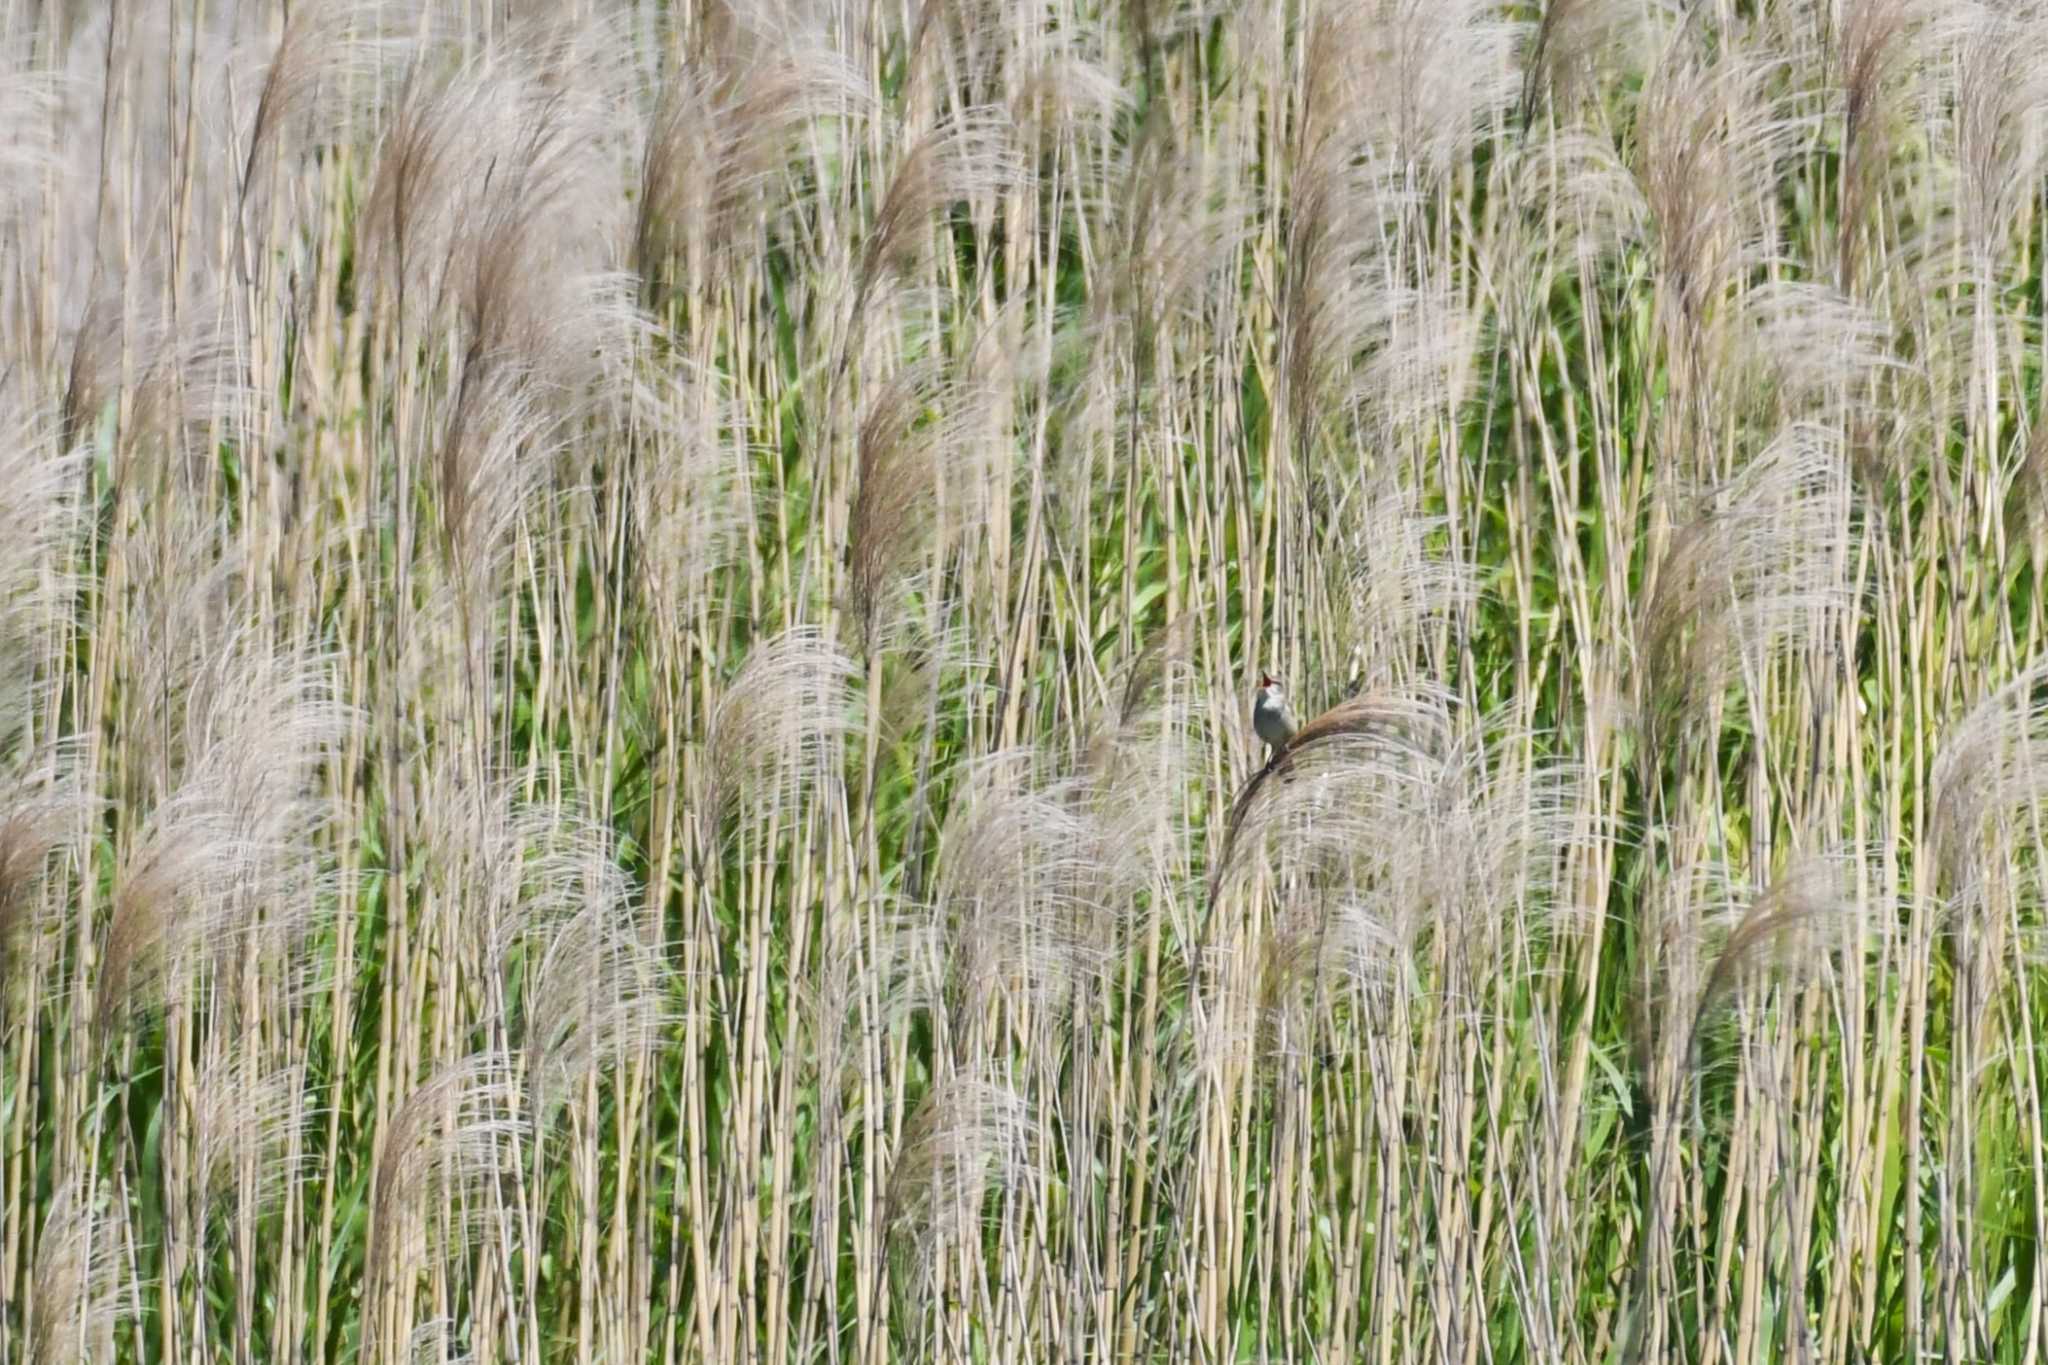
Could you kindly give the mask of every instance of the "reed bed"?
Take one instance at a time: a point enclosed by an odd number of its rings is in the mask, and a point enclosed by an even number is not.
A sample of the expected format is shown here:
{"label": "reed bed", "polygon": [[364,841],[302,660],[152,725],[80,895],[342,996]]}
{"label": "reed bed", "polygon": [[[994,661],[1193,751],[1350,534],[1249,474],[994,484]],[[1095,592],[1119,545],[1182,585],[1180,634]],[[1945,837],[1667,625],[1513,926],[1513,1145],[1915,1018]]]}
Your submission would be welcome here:
{"label": "reed bed", "polygon": [[[2048,829],[2048,430],[2044,412],[2048,7],[2035,0],[685,0],[178,0],[0,4],[0,1362],[1316,1362],[2041,1360],[2048,1345]],[[1308,724],[1270,759],[1248,724],[1253,683],[1278,673]]]}

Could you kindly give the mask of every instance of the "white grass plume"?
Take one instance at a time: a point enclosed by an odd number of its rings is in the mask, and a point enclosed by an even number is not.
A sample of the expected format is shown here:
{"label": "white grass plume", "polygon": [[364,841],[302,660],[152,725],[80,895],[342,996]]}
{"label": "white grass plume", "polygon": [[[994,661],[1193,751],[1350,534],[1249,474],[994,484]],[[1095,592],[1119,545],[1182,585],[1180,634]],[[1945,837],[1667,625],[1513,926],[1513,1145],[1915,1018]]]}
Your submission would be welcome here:
{"label": "white grass plume", "polygon": [[109,282],[91,302],[73,340],[62,408],[61,430],[69,441],[84,441],[102,416],[115,413],[117,396],[125,393],[126,417],[117,430],[115,477],[145,488],[156,486],[162,466],[171,476],[163,481],[182,492],[204,487],[217,460],[215,444],[223,440],[244,441],[260,405],[248,382],[248,327],[232,297],[218,291],[188,298],[174,319],[165,308],[155,310],[138,270]]}
{"label": "white grass plume", "polygon": [[1559,123],[1572,121],[1591,107],[1596,118],[1598,95],[1639,74],[1666,42],[1681,10],[1675,0],[1558,0],[1543,7],[1526,59],[1521,111],[1525,128],[1533,120],[1539,94],[1547,92]]}
{"label": "white grass plume", "polygon": [[1242,169],[1225,149],[1194,146],[1160,114],[1148,118],[1123,156],[1118,188],[1104,208],[1118,256],[1117,268],[1104,271],[1100,295],[1091,301],[1091,329],[1101,338],[1121,341],[1136,372],[1130,383],[1142,389],[1157,377],[1163,354],[1177,328],[1199,317],[1219,285],[1230,283],[1226,270],[1249,225],[1241,190]]}
{"label": "white grass plume", "polygon": [[848,524],[848,603],[861,653],[870,654],[887,642],[902,606],[902,595],[922,561],[945,552],[975,524],[997,463],[1003,456],[1000,404],[1004,375],[994,362],[1001,343],[986,335],[952,370],[933,363],[913,364],[879,387],[862,415],[856,439],[857,483]]}
{"label": "white grass plume", "polygon": [[1729,402],[1763,399],[1766,414],[1781,423],[1817,416],[1817,409],[1866,409],[1870,382],[1881,368],[1894,362],[1889,348],[1891,325],[1877,313],[1824,283],[1783,280],[1760,285],[1746,295],[1741,314],[1743,331],[1737,363],[1738,383],[1749,392],[1728,395]]}
{"label": "white grass plume", "polygon": [[[623,181],[608,155],[610,107],[602,90],[580,86],[581,67],[572,61],[564,70],[504,71],[490,66],[459,76],[394,133],[379,168],[392,224],[374,260],[391,259],[401,300],[415,259],[426,251],[427,274],[446,301],[426,316],[450,315],[459,329],[448,414],[439,431],[433,467],[444,548],[472,605],[493,588],[512,528],[582,431],[622,427],[642,406],[636,366],[650,328],[633,303],[638,285],[616,269],[623,219]],[[466,117],[499,118],[483,148],[467,149]],[[463,151],[485,158],[482,174],[465,174]],[[414,216],[424,222],[423,245],[406,240]]]}
{"label": "white grass plume", "polygon": [[1010,750],[984,757],[962,776],[939,843],[936,907],[948,938],[948,985],[961,1002],[962,1017],[975,1018],[990,999],[1014,998],[1055,1005],[1080,976],[1099,967],[1104,946],[1094,874],[1100,854],[1095,828],[1064,785],[1035,786],[1030,753]]}
{"label": "white grass plume", "polygon": [[1003,190],[1028,183],[1028,174],[1010,142],[1008,112],[998,108],[974,107],[962,111],[920,137],[898,163],[873,218],[859,257],[852,299],[852,322],[859,329],[872,294],[886,279],[914,277],[930,248],[931,230],[937,216],[957,204],[985,200]]}
{"label": "white grass plume", "polygon": [[319,767],[346,729],[347,712],[332,698],[327,661],[313,652],[268,650],[238,639],[220,652],[193,687],[184,729],[185,771],[175,791],[145,817],[114,878],[113,909],[100,966],[97,1018],[104,1028],[119,1001],[149,1003],[183,990],[196,968],[241,946],[243,934],[260,928],[277,947],[289,944],[307,927],[306,916],[318,905],[314,837],[332,813],[316,782]]}
{"label": "white grass plume", "polygon": [[1436,629],[1455,620],[1478,599],[1478,589],[1473,568],[1431,543],[1445,530],[1444,520],[1420,515],[1414,495],[1390,474],[1370,476],[1340,494],[1327,522],[1342,529],[1325,562],[1329,565],[1332,635],[1325,645],[1332,659],[1348,657],[1359,662],[1352,689],[1403,689],[1440,673],[1426,656]]}
{"label": "white grass plume", "polygon": [[1839,92],[1842,111],[1842,190],[1837,239],[1837,283],[1846,292],[1856,293],[1868,283],[1866,265],[1885,228],[1878,215],[1898,176],[1893,160],[1901,143],[1909,141],[1913,132],[1912,96],[1926,97],[1930,69],[1975,18],[1971,8],[1947,5],[1943,0],[1858,0],[1844,7],[1840,23]]}
{"label": "white grass plume", "polygon": [[1964,242],[1979,270],[1988,271],[2040,180],[2048,146],[2048,13],[2039,4],[2025,3],[2010,7],[1979,6],[1971,8],[1954,52],[1954,152],[1962,190],[1962,230]]}
{"label": "white grass plume", "polygon": [[[1417,983],[1468,998],[1493,977],[1504,949],[1543,938],[1560,910],[1551,896],[1565,857],[1582,842],[1578,771],[1568,763],[1528,759],[1529,737],[1508,729],[1474,725],[1436,749],[1389,753],[1376,764],[1336,754],[1331,776],[1287,825],[1287,839],[1266,847],[1277,871],[1301,876],[1282,907],[1266,970],[1267,989],[1283,1003],[1300,1003],[1301,992],[1341,987],[1370,1002],[1395,983]],[[1454,979],[1431,981],[1424,976],[1415,948],[1430,937],[1446,945],[1442,960],[1458,973]]]}
{"label": "white grass plume", "polygon": [[588,848],[584,857],[603,860],[580,874],[581,904],[570,917],[536,932],[531,983],[522,1000],[535,1121],[545,1123],[557,1103],[573,1096],[584,1082],[660,1041],[668,1016],[665,1000],[669,970],[658,944],[637,921],[635,888],[612,860],[607,841]]}
{"label": "white grass plume", "polygon": [[71,559],[82,526],[78,498],[86,468],[82,456],[59,453],[53,422],[28,416],[0,423],[0,486],[9,492],[0,502],[0,764],[14,745],[25,737],[36,692],[35,679],[53,629],[68,616],[74,583]]}
{"label": "white grass plume", "polygon": [[839,741],[855,723],[854,666],[816,627],[799,626],[755,645],[737,672],[724,684],[711,713],[705,736],[709,784],[701,814],[706,821],[716,821],[742,801],[791,806],[830,770]]}
{"label": "white grass plume", "polygon": [[376,96],[410,48],[406,10],[391,0],[313,0],[293,7],[264,67],[248,126],[239,195],[245,205],[268,159],[286,155],[289,148],[312,133],[338,144],[351,141]]}
{"label": "white grass plume", "polygon": [[[477,781],[470,755],[449,754],[431,771],[422,792],[421,858],[440,904],[457,919],[462,937],[482,971],[507,982],[516,971],[530,971],[543,947],[591,905],[611,906],[625,894],[624,875],[613,861],[611,834],[565,801],[528,798],[525,781],[517,774]],[[541,1031],[549,1022],[539,1019],[532,1026]]]}
{"label": "white grass plume", "polygon": [[1035,1174],[1029,1158],[1038,1127],[1026,1099],[997,1075],[961,1072],[936,1080],[905,1127],[902,1144],[889,1171],[884,1215],[890,1235],[906,1240],[916,1269],[915,1282],[921,1286],[946,1248],[977,1241],[981,1235],[982,1205],[993,1191],[1029,1189]]}
{"label": "white grass plume", "polygon": [[1669,721],[1674,712],[1716,695],[1738,674],[1757,686],[1770,662],[1819,637],[1830,619],[1850,605],[1846,563],[1850,532],[1847,476],[1838,436],[1822,426],[1795,423],[1734,478],[1702,495],[1696,512],[1670,538],[1637,625],[1639,699],[1655,716]]}
{"label": "white grass plume", "polygon": [[1511,57],[1521,27],[1502,18],[1498,7],[1479,0],[1347,0],[1319,9],[1306,37],[1303,82],[1304,117],[1316,135],[1342,125],[1345,140],[1373,145],[1407,174],[1433,180],[1465,157],[1485,129],[1505,113],[1520,91]]}
{"label": "white grass plume", "polygon": [[639,556],[651,606],[666,639],[679,639],[689,623],[682,615],[699,599],[712,575],[736,554],[752,524],[754,497],[743,440],[745,416],[718,376],[679,369],[666,394],[657,401],[654,421],[632,473]]}
{"label": "white grass plume", "polygon": [[239,1046],[211,1055],[198,1069],[193,1095],[193,1180],[202,1200],[210,1205],[232,1199],[246,1216],[273,1205],[296,1175],[284,1159],[309,1121],[302,1063],[289,1063],[262,1070],[252,1054],[253,1039],[244,1039]]}
{"label": "white grass plume", "polygon": [[1500,186],[1508,205],[1493,233],[1480,241],[1486,285],[1499,312],[1501,331],[1524,344],[1545,322],[1554,285],[1640,241],[1648,212],[1638,185],[1609,138],[1574,129],[1562,129],[1541,139],[1522,142],[1507,152]]}
{"label": "white grass plume", "polygon": [[1943,737],[1930,770],[1931,809],[1930,841],[1936,865],[1930,870],[1949,897],[1969,901],[1981,897],[1991,883],[2011,877],[2022,866],[2015,853],[2035,836],[2035,825],[2048,798],[2048,657],[2037,657],[2010,681],[1982,698]]}
{"label": "white grass plume", "polygon": [[1836,951],[1852,941],[1866,919],[1855,889],[1858,869],[1855,857],[1840,852],[1800,855],[1734,915],[1693,1000],[1681,1060],[1696,1064],[1700,1033],[1714,1010],[1759,973],[1787,983],[1826,967]]}
{"label": "white grass plume", "polygon": [[139,1287],[129,1278],[125,1229],[119,1204],[107,1197],[104,1208],[96,1206],[92,1182],[76,1174],[60,1183],[45,1216],[29,1276],[27,1349],[36,1361],[114,1361],[115,1333],[120,1323],[140,1311]]}
{"label": "white grass plume", "polygon": [[40,946],[35,940],[43,919],[40,900],[52,859],[66,839],[75,835],[93,806],[74,765],[65,758],[44,754],[27,756],[10,764],[0,755],[0,1013],[19,1018],[10,994],[23,962],[35,960]]}
{"label": "white grass plume", "polygon": [[1025,69],[1015,78],[1008,102],[1024,153],[1041,160],[1058,156],[1064,150],[1081,159],[1105,151],[1113,126],[1133,101],[1124,82],[1098,55],[1085,50],[1086,44],[1077,34],[1087,30],[1066,29],[1034,34],[1017,60]]}
{"label": "white grass plume", "polygon": [[[497,1181],[512,1174],[512,1150],[522,1126],[517,1107],[521,1095],[515,1066],[503,1053],[482,1052],[447,1065],[413,1090],[399,1103],[380,1136],[371,1183],[367,1277],[368,1309],[373,1323],[410,1322],[411,1284],[429,1254],[458,1255],[492,1222],[496,1203],[490,1191]],[[429,1233],[444,1227],[458,1240],[456,1245],[431,1246]]]}
{"label": "white grass plume", "polygon": [[871,114],[874,94],[843,53],[801,26],[762,24],[755,28],[742,19],[743,41],[716,44],[706,60],[680,63],[666,74],[648,131],[641,160],[634,257],[640,275],[659,280],[671,255],[684,263],[684,276],[711,280],[739,254],[748,234],[764,227],[772,234],[781,214],[801,207],[784,197],[798,188],[788,169],[805,131],[827,119],[857,120]]}
{"label": "white grass plume", "polygon": [[1809,120],[1781,108],[1774,94],[1782,65],[1770,56],[1735,46],[1710,61],[1689,38],[1680,38],[1645,82],[1634,138],[1634,166],[1653,231],[1655,281],[1671,360],[1704,375],[1721,346],[1718,329],[1727,321],[1720,305],[1748,274],[1778,251],[1769,207],[1785,161],[1797,152]]}
{"label": "white grass plume", "polygon": [[1193,622],[1187,615],[1167,623],[1130,662],[1078,760],[1077,777],[1089,817],[1097,829],[1098,865],[1093,875],[1108,906],[1129,902],[1147,882],[1177,880],[1185,847],[1193,778],[1208,740],[1196,703],[1200,691],[1190,656]]}
{"label": "white grass plume", "polygon": [[1211,903],[1266,858],[1283,857],[1289,870],[1341,881],[1364,874],[1360,861],[1386,857],[1393,851],[1375,841],[1414,804],[1438,757],[1447,752],[1455,732],[1447,697],[1438,689],[1422,688],[1413,693],[1367,692],[1310,719],[1236,795],[1219,849],[1213,856],[1209,883]]}

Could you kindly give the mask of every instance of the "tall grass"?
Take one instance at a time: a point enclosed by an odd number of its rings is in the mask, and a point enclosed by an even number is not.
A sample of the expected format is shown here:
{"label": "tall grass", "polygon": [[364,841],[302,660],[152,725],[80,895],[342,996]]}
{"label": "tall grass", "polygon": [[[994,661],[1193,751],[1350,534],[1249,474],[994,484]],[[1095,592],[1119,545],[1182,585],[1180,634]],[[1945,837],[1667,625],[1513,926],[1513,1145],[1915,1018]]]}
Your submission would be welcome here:
{"label": "tall grass", "polygon": [[[0,1365],[50,1361],[1488,1361],[2041,1360],[2048,1307],[2048,827],[2048,427],[2042,427],[2048,8],[2029,0],[1249,0],[1178,4],[380,1],[15,4],[0,23]],[[1258,674],[1282,675],[1307,724],[1270,756],[1248,725]]]}

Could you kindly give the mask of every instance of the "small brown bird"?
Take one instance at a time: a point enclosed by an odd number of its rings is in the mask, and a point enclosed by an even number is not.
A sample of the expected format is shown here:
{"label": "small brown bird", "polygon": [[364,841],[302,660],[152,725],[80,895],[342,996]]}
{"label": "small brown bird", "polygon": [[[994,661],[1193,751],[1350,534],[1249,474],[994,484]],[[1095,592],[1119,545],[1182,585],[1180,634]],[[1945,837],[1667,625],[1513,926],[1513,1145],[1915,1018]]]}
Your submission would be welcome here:
{"label": "small brown bird", "polygon": [[1276,753],[1285,746],[1300,727],[1288,703],[1281,682],[1271,674],[1262,674],[1253,709],[1253,724],[1256,734]]}

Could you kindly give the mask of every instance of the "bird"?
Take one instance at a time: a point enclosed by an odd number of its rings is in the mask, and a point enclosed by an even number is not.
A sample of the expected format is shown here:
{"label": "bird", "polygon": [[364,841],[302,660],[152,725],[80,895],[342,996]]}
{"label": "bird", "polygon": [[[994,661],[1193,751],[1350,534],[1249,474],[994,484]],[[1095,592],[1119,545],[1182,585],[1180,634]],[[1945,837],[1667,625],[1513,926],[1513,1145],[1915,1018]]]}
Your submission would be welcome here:
{"label": "bird", "polygon": [[1262,673],[1253,709],[1253,726],[1257,736],[1268,745],[1277,756],[1299,729],[1299,724],[1287,701],[1284,689],[1279,679],[1268,673]]}

